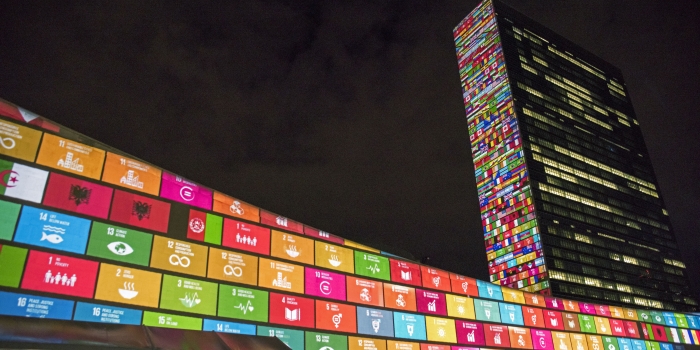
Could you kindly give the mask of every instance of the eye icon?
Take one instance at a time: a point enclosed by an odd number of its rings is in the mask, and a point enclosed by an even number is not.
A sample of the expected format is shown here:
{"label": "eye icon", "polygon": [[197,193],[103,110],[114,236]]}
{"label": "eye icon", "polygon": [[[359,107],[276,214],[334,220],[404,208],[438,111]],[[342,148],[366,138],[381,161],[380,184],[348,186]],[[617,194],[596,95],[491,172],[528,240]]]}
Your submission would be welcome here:
{"label": "eye icon", "polygon": [[131,254],[134,251],[132,247],[128,244],[124,242],[115,241],[107,245],[107,248],[112,252],[117,255],[123,256]]}

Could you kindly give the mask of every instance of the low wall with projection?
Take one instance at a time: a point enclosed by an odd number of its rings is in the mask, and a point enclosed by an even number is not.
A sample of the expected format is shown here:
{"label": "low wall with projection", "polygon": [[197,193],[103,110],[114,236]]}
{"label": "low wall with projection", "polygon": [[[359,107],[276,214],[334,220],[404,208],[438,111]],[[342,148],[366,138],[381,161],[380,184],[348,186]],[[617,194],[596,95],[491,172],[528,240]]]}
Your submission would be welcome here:
{"label": "low wall with projection", "polygon": [[638,350],[671,349],[700,342],[700,318],[694,315],[655,310],[639,310],[558,299],[518,291],[426,266],[347,240],[262,209],[180,177],[0,100],[0,315],[139,325],[279,337],[294,350],[383,350],[388,349],[455,350],[483,348],[582,350]]}

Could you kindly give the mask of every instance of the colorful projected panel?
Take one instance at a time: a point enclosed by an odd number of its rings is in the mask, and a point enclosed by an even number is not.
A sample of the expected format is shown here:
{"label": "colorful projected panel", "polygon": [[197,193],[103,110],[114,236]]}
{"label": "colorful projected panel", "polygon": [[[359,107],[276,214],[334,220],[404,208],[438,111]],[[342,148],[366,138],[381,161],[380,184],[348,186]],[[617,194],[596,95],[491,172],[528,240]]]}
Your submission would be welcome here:
{"label": "colorful projected panel", "polygon": [[5,240],[11,240],[13,235],[15,226],[18,218],[21,207],[21,205],[13,203],[0,200],[0,239]]}
{"label": "colorful projected panel", "polygon": [[165,172],[162,175],[162,180],[160,194],[161,197],[182,203],[208,210],[212,208],[213,195],[212,191],[197,184],[176,175]]}
{"label": "colorful projected panel", "polygon": [[326,330],[348,333],[356,333],[357,329],[357,323],[355,306],[333,302],[331,302],[316,300],[316,310],[315,314],[316,322],[316,328]]}
{"label": "colorful projected panel", "polygon": [[214,201],[212,210],[218,213],[237,217],[255,222],[260,222],[260,210],[256,207],[244,202],[221,193],[215,191],[213,198]]}
{"label": "colorful projected panel", "polygon": [[187,227],[187,238],[194,240],[201,241],[217,245],[221,245],[222,240],[223,220],[220,216],[191,209],[189,215],[189,219]]}
{"label": "colorful projected panel", "polygon": [[4,245],[0,245],[0,286],[12,287],[16,287],[19,285],[23,270],[27,254],[27,249]]}
{"label": "colorful projected panel", "polygon": [[143,311],[139,310],[103,305],[82,302],[78,302],[76,305],[73,320],[78,321],[101,323],[137,325],[141,324]]}
{"label": "colorful projected panel", "polygon": [[419,287],[422,286],[421,279],[421,272],[420,265],[400,260],[394,259],[389,259],[391,266],[391,280],[395,282],[417,286]]}
{"label": "colorful projected panel", "polygon": [[88,298],[92,298],[97,276],[98,263],[91,261],[55,254],[36,251],[31,250],[29,254],[23,278],[21,284],[21,289],[26,289],[59,294]]}
{"label": "colorful projected panel", "polygon": [[256,335],[256,326],[254,325],[240,323],[234,322],[230,322],[218,320],[204,319],[202,331],[212,331],[224,333],[228,333],[250,335]]}
{"label": "colorful projected panel", "polygon": [[394,329],[395,337],[400,338],[404,338],[418,340],[426,340],[426,329],[425,316],[414,314],[394,312]]}
{"label": "colorful projected panel", "polygon": [[314,310],[314,300],[312,299],[289,295],[274,293],[270,293],[270,322],[273,323],[298,327],[313,328],[315,323]]}
{"label": "colorful projected panel", "polygon": [[347,336],[336,335],[313,332],[305,332],[305,350],[348,350],[347,340]]}
{"label": "colorful projected panel", "polygon": [[384,283],[384,296],[385,300],[384,303],[386,307],[406,311],[416,311],[416,292],[414,288],[395,284]]}
{"label": "colorful projected panel", "polygon": [[100,268],[95,299],[142,306],[157,308],[159,300],[159,292],[161,288],[161,274],[153,272],[125,267],[102,263]]}
{"label": "colorful projected panel", "polygon": [[262,258],[260,258],[259,279],[259,285],[267,288],[298,293],[304,293],[304,268],[299,265],[280,262]]}
{"label": "colorful projected panel", "polygon": [[377,306],[384,306],[384,297],[383,284],[379,282],[351,276],[346,276],[347,296],[347,301],[361,304]]}
{"label": "colorful projected panel", "polygon": [[[225,220],[250,226],[249,222],[227,219],[203,209],[193,209],[191,203],[173,205],[172,219],[168,201],[158,201],[146,190],[139,195],[117,189],[121,185],[107,180],[107,168],[118,165],[109,153],[102,181],[89,181],[1,160],[3,200],[0,204],[0,239],[7,241],[0,245],[0,315],[52,318],[103,323],[136,324],[185,329],[278,336],[297,349],[393,348],[398,349],[455,350],[474,349],[456,345],[507,347],[526,349],[595,349],[594,345],[612,349],[670,349],[671,344],[698,344],[700,323],[696,316],[655,310],[636,310],[550,298],[506,288],[392,257],[367,253],[378,250],[303,226],[306,236],[290,234],[275,220],[269,243],[249,233],[244,243],[226,250],[211,247],[222,243]],[[494,271],[509,274],[511,270],[539,264],[537,235],[509,238],[502,236],[490,254]],[[327,330],[327,334],[212,319],[227,318],[244,322],[269,323]],[[215,196],[213,210],[229,216],[235,202],[231,197]],[[240,203],[240,218],[257,222],[257,208]],[[355,333],[373,336],[403,338],[409,341],[348,337]],[[163,270],[203,277],[199,279],[165,275]],[[146,307],[172,310],[178,315],[141,310]],[[66,203],[74,185],[84,193]],[[14,242],[36,246],[38,250],[12,246]],[[18,200],[38,203],[31,207],[11,202]],[[70,252],[71,257],[45,251],[61,250]],[[269,234],[270,228],[264,223],[255,227]],[[46,206],[61,208],[61,212],[47,211]],[[72,297],[92,299],[96,302],[76,301]],[[413,343],[426,340],[442,344]],[[292,294],[274,293],[275,288]],[[100,218],[92,223],[86,216]],[[84,202],[87,189],[90,203]],[[100,209],[87,206],[100,203]],[[271,254],[271,259],[256,256]],[[245,255],[240,250],[254,251]],[[242,213],[252,213],[249,219]]]}
{"label": "colorful projected panel", "polygon": [[41,202],[46,182],[48,175],[47,171],[42,170],[16,163],[11,162],[0,159],[0,195],[24,200],[36,203]]}
{"label": "colorful projected panel", "polygon": [[237,287],[220,284],[219,291],[218,316],[228,317],[245,320],[261,322],[268,322],[269,292],[250,288]]}
{"label": "colorful projected panel", "polygon": [[319,241],[315,241],[315,262],[316,266],[335,270],[352,274],[354,271],[354,261],[353,250],[335,245]]}
{"label": "colorful projected panel", "polygon": [[167,232],[168,228],[170,210],[171,204],[151,198],[119,190],[115,190],[112,202],[110,216],[110,220],[121,223],[159,232],[163,233]]}
{"label": "colorful projected panel", "polygon": [[31,162],[34,161],[42,134],[42,132],[10,122],[0,120],[0,154]]}
{"label": "colorful projected panel", "polygon": [[210,248],[209,261],[208,266],[207,277],[223,281],[253,285],[257,285],[258,273],[258,258],[250,255],[213,248]]}
{"label": "colorful projected panel", "polygon": [[102,171],[105,155],[105,151],[77,142],[50,134],[44,134],[44,136],[36,163],[59,170],[99,180]]}
{"label": "colorful projected panel", "polygon": [[200,318],[176,315],[158,312],[145,311],[143,317],[142,325],[148,326],[189,330],[202,330],[202,319]]}
{"label": "colorful projected panel", "polygon": [[249,251],[255,253],[268,255],[270,250],[270,229],[236,220],[225,218],[223,228],[223,236],[222,245],[231,248]]}
{"label": "colorful projected panel", "polygon": [[538,235],[525,161],[510,89],[494,10],[490,1],[484,1],[454,29],[454,37],[469,131],[484,232],[484,236],[492,282],[516,288],[531,287],[540,281],[538,276],[516,274],[516,270],[506,270],[535,260],[538,256],[532,247],[515,250],[511,247],[514,243]]}
{"label": "colorful projected panel", "polygon": [[157,168],[140,161],[127,157],[109,152],[107,152],[107,156],[105,161],[104,170],[102,177],[102,181],[118,186],[145,193],[156,196],[158,195],[161,181],[161,170]]}
{"label": "colorful projected panel", "polygon": [[325,298],[340,300],[346,300],[346,292],[345,277],[343,274],[305,267],[305,294]]}
{"label": "colorful projected panel", "polygon": [[168,275],[164,275],[162,284],[160,300],[160,308],[172,310],[213,316],[216,315],[216,311],[218,287],[216,283]]}
{"label": "colorful projected panel", "polygon": [[139,265],[146,266],[149,264],[150,255],[151,251],[152,235],[147,233],[142,232],[113,225],[97,222],[93,222],[90,234],[87,251],[87,255]]}
{"label": "colorful projected panel", "polygon": [[389,259],[378,255],[355,250],[355,272],[356,274],[372,278],[386,280],[390,280],[390,270]]}
{"label": "colorful projected panel", "polygon": [[257,336],[264,336],[275,337],[279,339],[292,350],[304,350],[304,332],[303,331],[272,327],[258,326]]}
{"label": "colorful projected panel", "polygon": [[393,317],[392,312],[383,310],[361,307],[357,306],[357,322],[358,326],[357,333],[376,336],[394,337],[394,332]]}
{"label": "colorful projected panel", "polygon": [[206,276],[206,271],[207,257],[208,249],[204,246],[184,241],[170,239],[160,236],[154,236],[150,266],[161,269],[170,271],[199,276]]}
{"label": "colorful projected panel", "polygon": [[5,292],[0,291],[0,315],[39,318],[56,319],[69,320],[73,311],[74,301],[24,294]]}
{"label": "colorful projected panel", "polygon": [[272,230],[271,241],[271,256],[311,265],[314,263],[314,241],[310,239],[274,230]]}
{"label": "colorful projected panel", "polygon": [[55,212],[27,206],[25,206],[22,211],[14,239],[17,242],[53,249],[82,254],[85,250],[89,233],[90,221],[88,220]]}
{"label": "colorful projected panel", "polygon": [[260,210],[260,222],[264,224],[286,230],[291,231],[298,233],[303,233],[303,224],[289,219],[285,217],[263,210]]}

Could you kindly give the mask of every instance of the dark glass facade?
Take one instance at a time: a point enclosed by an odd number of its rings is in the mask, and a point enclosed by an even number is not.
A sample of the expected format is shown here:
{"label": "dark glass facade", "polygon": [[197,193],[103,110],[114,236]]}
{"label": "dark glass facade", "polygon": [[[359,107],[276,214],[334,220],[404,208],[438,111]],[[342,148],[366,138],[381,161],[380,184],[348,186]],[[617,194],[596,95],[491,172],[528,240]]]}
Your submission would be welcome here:
{"label": "dark glass facade", "polygon": [[528,291],[594,302],[676,310],[697,310],[697,303],[691,296],[685,270],[642,135],[620,70],[498,1],[483,2],[455,28],[454,33],[477,181],[491,282]]}

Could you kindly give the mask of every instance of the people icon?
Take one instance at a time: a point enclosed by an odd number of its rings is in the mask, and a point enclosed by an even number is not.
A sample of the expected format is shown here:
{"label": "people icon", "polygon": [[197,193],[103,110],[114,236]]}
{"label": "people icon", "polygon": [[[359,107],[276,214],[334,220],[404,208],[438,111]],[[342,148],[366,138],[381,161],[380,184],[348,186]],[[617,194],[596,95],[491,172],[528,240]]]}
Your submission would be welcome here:
{"label": "people icon", "polygon": [[252,238],[248,236],[241,236],[240,233],[237,233],[236,238],[236,242],[248,245],[255,246],[257,245],[257,238]]}
{"label": "people icon", "polygon": [[77,275],[73,274],[69,277],[68,273],[61,275],[60,271],[54,276],[51,270],[48,270],[44,276],[44,283],[65,286],[70,287],[74,287],[77,280]]}

